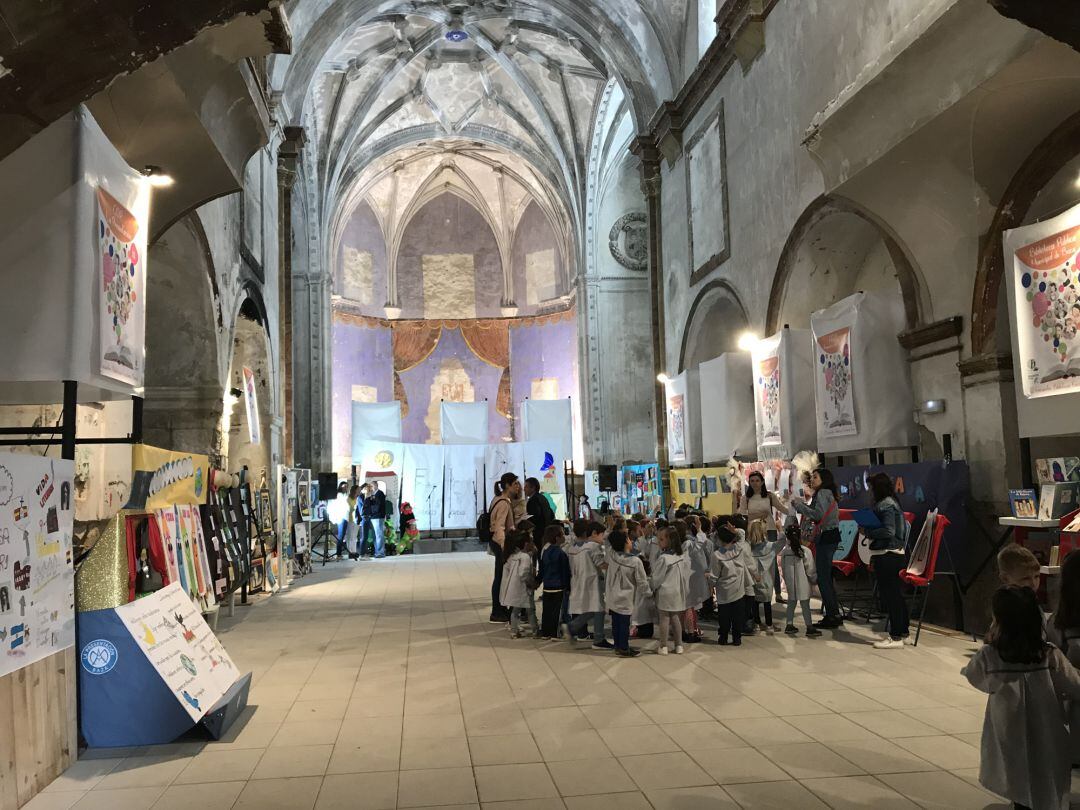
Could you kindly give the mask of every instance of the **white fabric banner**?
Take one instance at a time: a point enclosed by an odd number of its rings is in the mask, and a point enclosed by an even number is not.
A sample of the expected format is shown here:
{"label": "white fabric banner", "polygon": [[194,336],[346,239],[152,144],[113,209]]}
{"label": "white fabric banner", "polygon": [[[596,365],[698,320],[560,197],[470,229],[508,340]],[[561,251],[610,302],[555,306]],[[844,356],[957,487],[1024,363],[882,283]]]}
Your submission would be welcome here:
{"label": "white fabric banner", "polygon": [[443,401],[440,408],[440,434],[442,445],[467,444],[487,444],[489,440],[489,405],[488,401],[472,402],[449,402]]}
{"label": "white fabric banner", "polygon": [[565,457],[558,445],[546,440],[522,442],[523,455],[525,467],[525,477],[535,477],[540,482],[540,491],[553,496],[565,495],[565,480],[564,465]]}
{"label": "white fabric banner", "polygon": [[257,395],[257,391],[254,373],[249,367],[243,366],[242,371],[244,390],[245,411],[248,423],[249,439],[252,444],[257,445],[261,443],[261,436]]}
{"label": "white fabric banner", "polygon": [[813,386],[810,330],[785,329],[758,342],[752,353],[758,456],[764,459],[789,459],[800,450],[817,448],[814,410],[806,406]]}
{"label": "white fabric banner", "polygon": [[443,526],[448,529],[460,529],[475,528],[478,513],[478,507],[483,500],[482,495],[483,482],[480,470],[484,460],[484,446],[474,445],[443,445],[446,493]]}
{"label": "white fabric banner", "polygon": [[702,459],[701,445],[702,445],[699,374],[697,369],[690,369],[669,380],[665,385],[665,395],[667,411],[668,445],[670,463],[683,465],[700,463]]}
{"label": "white fabric banner", "polygon": [[402,437],[401,426],[401,403],[397,401],[383,403],[370,403],[352,402],[352,462],[359,465],[364,443],[368,440],[378,440],[400,442]]}
{"label": "white fabric banner", "polygon": [[816,417],[817,449],[822,452],[836,453],[878,448],[911,446],[918,441],[918,429],[914,422],[914,398],[905,351],[896,338],[905,327],[905,315],[900,297],[871,292],[853,295],[811,315]]}
{"label": "white fabric banner", "polygon": [[0,457],[0,634],[0,677],[75,645],[74,570],[72,566],[72,546],[74,511],[74,462],[51,459],[35,455],[2,453]]}
{"label": "white fabric banner", "polygon": [[571,400],[567,398],[553,400],[543,400],[527,399],[522,402],[522,414],[523,434],[525,441],[544,441],[564,459],[571,458],[573,454],[573,425],[574,421]]}
{"label": "white fabric banner", "polygon": [[404,444],[403,449],[402,500],[411,503],[417,522],[417,528],[422,531],[443,528],[444,455],[445,447],[440,445]]}
{"label": "white fabric banner", "polygon": [[520,478],[525,476],[524,449],[521,443],[498,443],[488,445],[485,450],[484,459],[484,476],[486,480],[484,488],[485,505],[494,498],[494,485],[505,472],[512,472]]}
{"label": "white fabric banner", "polygon": [[702,363],[699,367],[700,397],[700,413],[709,415],[701,420],[703,463],[724,462],[733,455],[743,458],[756,456],[754,390],[752,384],[752,362],[748,352],[724,354],[717,358]]}
{"label": "white fabric banner", "polygon": [[1007,266],[1006,273],[1020,436],[1025,438],[1075,432],[1080,404],[1080,240],[1080,204],[1053,218],[1033,225],[1006,231],[1003,242]]}

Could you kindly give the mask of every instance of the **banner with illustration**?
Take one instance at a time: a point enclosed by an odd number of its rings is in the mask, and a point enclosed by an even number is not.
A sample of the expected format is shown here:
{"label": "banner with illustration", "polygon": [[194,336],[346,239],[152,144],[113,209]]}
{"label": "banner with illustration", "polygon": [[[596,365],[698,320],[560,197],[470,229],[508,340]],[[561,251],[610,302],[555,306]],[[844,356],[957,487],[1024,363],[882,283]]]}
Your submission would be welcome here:
{"label": "banner with illustration", "polygon": [[814,329],[815,349],[815,390],[819,407],[819,417],[818,434],[826,437],[854,435],[857,431],[852,374],[853,363],[852,355],[851,326],[845,326],[820,335]]}
{"label": "banner with illustration", "polygon": [[138,387],[143,385],[144,374],[146,230],[135,216],[104,188],[97,187],[98,215],[98,256],[100,264],[99,292],[100,350],[100,370],[102,374]]}
{"label": "banner with illustration", "polygon": [[1069,226],[1048,235],[1032,232],[1032,240],[1012,253],[1015,292],[1015,320],[1019,351],[1017,369],[1025,398],[1039,398],[1080,391],[1080,269],[1080,214],[1077,207],[1062,216]]}
{"label": "banner with illustration", "polygon": [[174,582],[159,591],[116,609],[117,615],[154,668],[193,721],[198,721],[220,700],[241,674],[194,604],[178,583]]}
{"label": "banner with illustration", "polygon": [[132,447],[132,482],[130,499],[125,508],[153,510],[180,504],[196,505],[206,503],[210,477],[210,466],[208,456],[170,451],[138,443]]}
{"label": "banner with illustration", "polygon": [[752,353],[753,377],[757,431],[757,442],[759,446],[781,445],[783,441],[783,433],[781,420],[782,404],[781,392],[782,380],[780,356],[781,334],[758,341]]}
{"label": "banner with illustration", "polygon": [[700,400],[700,386],[697,368],[684,371],[677,376],[667,379],[665,383],[666,413],[668,434],[668,447],[669,461],[673,464],[689,464],[701,462],[701,421],[699,408]]}
{"label": "banner with illustration", "polygon": [[260,444],[261,438],[256,382],[253,370],[248,367],[244,366],[242,372],[244,387],[244,398],[250,443],[256,445]]}
{"label": "banner with illustration", "polygon": [[0,677],[74,645],[74,572],[72,561],[74,462],[45,458],[37,455],[0,453]]}

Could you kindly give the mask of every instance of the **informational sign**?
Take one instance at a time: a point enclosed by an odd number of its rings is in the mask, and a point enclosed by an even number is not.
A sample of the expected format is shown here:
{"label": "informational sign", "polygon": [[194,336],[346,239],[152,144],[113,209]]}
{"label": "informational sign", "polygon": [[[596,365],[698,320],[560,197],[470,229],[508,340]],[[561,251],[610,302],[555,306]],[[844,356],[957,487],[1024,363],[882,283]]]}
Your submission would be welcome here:
{"label": "informational sign", "polygon": [[74,574],[72,559],[74,463],[26,454],[0,454],[0,677],[74,645]]}
{"label": "informational sign", "polygon": [[260,444],[261,438],[255,376],[253,371],[249,367],[243,366],[242,371],[244,386],[244,395],[250,442],[256,445]]}
{"label": "informational sign", "polygon": [[100,295],[100,372],[105,375],[141,388],[144,378],[145,302],[144,294],[145,276],[146,233],[137,218],[103,187],[97,189],[98,213],[98,257],[100,261],[99,291]]}
{"label": "informational sign", "polygon": [[206,503],[209,486],[210,464],[206,455],[173,452],[146,445],[138,444],[132,447],[132,472],[133,478],[130,501],[125,508],[152,510],[180,504],[196,505]]}
{"label": "informational sign", "polygon": [[233,662],[196,607],[177,583],[173,583],[159,591],[116,609],[117,614],[139,647],[193,721],[198,721],[233,685],[240,674]]}
{"label": "informational sign", "polygon": [[1046,236],[1039,225],[1026,229],[1018,229],[1017,233],[1030,230],[1032,239],[1013,253],[1015,321],[1020,354],[1017,368],[1025,398],[1035,398],[1052,396],[1080,391],[1080,241],[1080,205],[1055,219],[1068,226]]}
{"label": "informational sign", "polygon": [[853,435],[858,432],[855,415],[854,388],[852,377],[853,361],[852,354],[851,325],[820,335],[815,334],[815,384],[820,407],[818,433],[823,436],[840,436]]}

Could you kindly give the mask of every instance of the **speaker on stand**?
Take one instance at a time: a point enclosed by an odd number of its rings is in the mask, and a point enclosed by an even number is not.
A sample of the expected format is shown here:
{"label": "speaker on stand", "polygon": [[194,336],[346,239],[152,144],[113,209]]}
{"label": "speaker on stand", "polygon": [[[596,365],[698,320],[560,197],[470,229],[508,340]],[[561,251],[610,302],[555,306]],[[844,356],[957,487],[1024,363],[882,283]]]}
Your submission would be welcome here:
{"label": "speaker on stand", "polygon": [[618,488],[618,478],[617,467],[614,465],[599,465],[598,470],[598,478],[599,488],[601,492],[615,492]]}
{"label": "speaker on stand", "polygon": [[[337,498],[338,476],[333,472],[321,472],[317,474],[318,490],[318,500],[325,502],[326,506]],[[324,551],[320,554],[324,567],[330,556],[330,524],[328,508],[324,507],[323,512],[323,531],[322,535]],[[312,542],[312,554],[318,554],[316,544]]]}

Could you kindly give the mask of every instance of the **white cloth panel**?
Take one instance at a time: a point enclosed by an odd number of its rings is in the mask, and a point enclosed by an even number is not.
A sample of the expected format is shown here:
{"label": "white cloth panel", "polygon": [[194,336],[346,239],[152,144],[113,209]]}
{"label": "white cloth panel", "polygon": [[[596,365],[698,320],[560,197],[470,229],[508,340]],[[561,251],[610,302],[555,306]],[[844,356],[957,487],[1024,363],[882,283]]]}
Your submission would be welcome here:
{"label": "white cloth panel", "polygon": [[727,353],[715,359],[703,362],[699,367],[700,403],[703,463],[724,462],[733,454],[741,458],[749,458],[756,455],[756,438],[751,356],[748,352]]}
{"label": "white cloth panel", "polygon": [[667,416],[669,460],[672,464],[685,465],[701,464],[702,460],[702,440],[700,398],[700,385],[698,369],[688,369],[665,384]]}
{"label": "white cloth panel", "polygon": [[355,465],[360,463],[365,444],[368,440],[400,442],[402,437],[401,418],[401,403],[397,401],[381,403],[370,403],[352,402],[352,460]]}
{"label": "white cloth panel", "polygon": [[[1024,438],[1079,433],[1080,429],[1080,377],[1055,378],[1061,369],[1075,370],[1080,364],[1080,328],[1076,311],[1080,301],[1069,302],[1060,289],[1066,266],[1072,271],[1071,288],[1076,291],[1076,258],[1080,245],[1080,204],[1058,216],[1040,223],[1007,231],[1003,239],[1008,296],[1011,339],[1015,369],[1014,380],[1020,436]],[[1044,328],[1058,340],[1056,356],[1053,341],[1043,340]],[[1057,300],[1050,300],[1051,291],[1057,294]],[[1063,299],[1067,307],[1059,306]]]}
{"label": "white cloth panel", "polygon": [[[146,241],[151,190],[144,178],[127,164],[82,105],[41,132],[0,163],[0,187],[17,191],[0,206],[0,250],[5,258],[5,272],[0,275],[0,343],[6,348],[0,363],[0,402],[59,402],[59,381],[69,379],[81,383],[80,398],[117,399],[128,397],[143,385],[144,351]],[[135,276],[127,275],[123,285],[105,287],[99,212],[98,189],[103,190],[139,223],[131,244],[135,250]],[[125,362],[133,363],[134,369],[105,359],[115,347],[105,344],[112,326],[112,315],[105,319],[110,297],[128,295],[121,316]]]}
{"label": "white cloth panel", "polygon": [[479,504],[487,505],[483,497],[483,483],[481,471],[485,453],[485,447],[474,444],[472,445],[443,445],[444,457],[446,495],[443,527],[449,529],[475,528]]}
{"label": "white cloth panel", "polygon": [[[906,325],[902,298],[873,292],[853,295],[811,315],[812,343],[816,410],[815,425],[819,452],[837,453],[874,448],[910,446],[918,442],[918,429],[914,422],[914,398],[905,351],[896,338]],[[829,340],[830,336],[841,338],[846,329],[850,358],[846,379],[834,368],[831,389],[826,386],[824,367],[829,365],[830,349],[838,348],[842,340]],[[844,424],[839,429],[835,427],[838,421]],[[835,361],[839,353],[832,352]]]}
{"label": "white cloth panel", "polygon": [[407,444],[403,446],[402,500],[411,504],[417,521],[417,528],[422,531],[443,528],[444,449],[442,445]]}
{"label": "white cloth panel", "polygon": [[816,449],[817,443],[815,410],[808,405],[812,398],[813,384],[810,331],[785,328],[779,332],[758,342],[752,353],[758,450],[759,459],[790,459],[797,451]]}
{"label": "white cloth panel", "polygon": [[574,416],[570,397],[553,400],[539,400],[529,399],[522,402],[522,419],[524,439],[528,441],[546,441],[550,449],[565,459],[572,457],[574,444]]}
{"label": "white cloth panel", "polygon": [[489,440],[489,404],[486,400],[478,402],[442,402],[440,410],[440,431],[441,441],[444,445],[465,444],[487,444]]}
{"label": "white cloth panel", "polygon": [[354,458],[354,462],[359,468],[359,477],[362,481],[364,476],[373,473],[384,474],[390,471],[402,477],[404,470],[404,447],[403,443],[374,439],[368,439],[361,443],[358,454]]}

